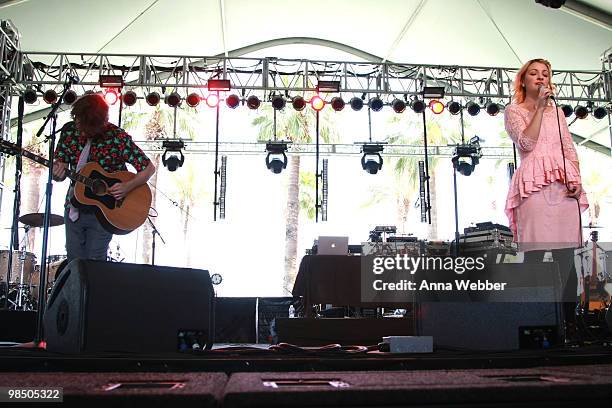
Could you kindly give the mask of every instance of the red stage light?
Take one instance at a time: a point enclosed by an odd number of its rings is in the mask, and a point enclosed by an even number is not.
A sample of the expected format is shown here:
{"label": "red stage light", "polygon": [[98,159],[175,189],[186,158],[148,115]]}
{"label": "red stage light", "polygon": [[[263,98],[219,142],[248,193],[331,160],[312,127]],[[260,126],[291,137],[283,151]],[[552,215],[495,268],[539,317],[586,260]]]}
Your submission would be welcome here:
{"label": "red stage light", "polygon": [[189,107],[196,107],[199,103],[201,98],[200,97],[197,93],[190,93],[186,98],[186,102]]}
{"label": "red stage light", "polygon": [[217,106],[219,102],[219,96],[216,94],[209,94],[206,99],[206,104],[210,107],[212,108],[217,107]]}
{"label": "red stage light", "polygon": [[258,97],[254,95],[252,95],[247,98],[247,102],[246,103],[248,108],[252,110],[255,110],[259,108],[261,102],[260,101]]}
{"label": "red stage light", "polygon": [[114,105],[117,101],[119,97],[116,91],[112,89],[107,89],[104,94],[104,98],[107,104],[110,105]]}
{"label": "red stage light", "polygon": [[173,92],[171,93],[165,97],[165,101],[168,106],[173,107],[178,107],[180,104],[181,100],[181,96],[177,92]]}
{"label": "red stage light", "polygon": [[344,100],[340,97],[336,96],[337,97],[333,97],[331,101],[331,105],[334,111],[341,111],[344,109],[345,105],[345,104]]}
{"label": "red stage light", "polygon": [[132,106],[136,103],[137,99],[137,96],[135,92],[131,90],[128,90],[122,95],[122,99],[123,103],[127,106]]}
{"label": "red stage light", "polygon": [[58,96],[55,90],[51,89],[49,89],[45,91],[43,95],[43,99],[46,103],[51,104],[57,101]]}
{"label": "red stage light", "polygon": [[158,105],[160,101],[160,97],[159,93],[155,92],[151,92],[145,97],[146,101],[150,106],[154,106]]}
{"label": "red stage light", "polygon": [[311,98],[310,102],[312,107],[315,111],[319,111],[323,109],[324,108],[326,103],[320,96],[316,95]]}
{"label": "red stage light", "polygon": [[228,96],[225,101],[227,106],[232,109],[236,108],[239,104],[240,102],[240,98],[239,96],[235,94],[232,94]]}
{"label": "red stage light", "polygon": [[429,107],[434,114],[439,114],[443,112],[445,107],[444,108],[444,104],[438,100],[434,100],[431,100],[429,104]]}

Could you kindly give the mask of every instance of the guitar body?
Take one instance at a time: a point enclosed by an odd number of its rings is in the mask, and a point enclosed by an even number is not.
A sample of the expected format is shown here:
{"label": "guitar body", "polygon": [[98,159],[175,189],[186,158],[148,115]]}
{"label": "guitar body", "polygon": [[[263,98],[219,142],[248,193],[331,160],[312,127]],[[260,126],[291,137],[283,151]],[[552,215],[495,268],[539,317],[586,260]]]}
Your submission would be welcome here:
{"label": "guitar body", "polygon": [[108,188],[117,183],[129,181],[136,175],[128,171],[122,171],[111,173],[106,172],[100,165],[94,162],[88,162],[78,173],[94,181],[91,186],[76,182],[74,188],[74,196],[71,202],[76,208],[93,208],[100,223],[110,232],[121,235],[129,233],[144,223],[148,215],[152,199],[152,195],[149,187],[146,183],[132,190],[121,200],[117,200],[111,195],[107,193]]}

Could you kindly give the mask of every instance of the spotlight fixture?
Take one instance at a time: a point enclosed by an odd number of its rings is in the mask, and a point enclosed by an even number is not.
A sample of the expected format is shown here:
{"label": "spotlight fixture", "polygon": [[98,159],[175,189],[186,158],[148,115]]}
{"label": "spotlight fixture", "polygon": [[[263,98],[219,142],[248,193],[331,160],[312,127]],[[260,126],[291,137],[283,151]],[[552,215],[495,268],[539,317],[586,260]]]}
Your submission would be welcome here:
{"label": "spotlight fixture", "polygon": [[165,96],[165,103],[169,106],[174,108],[179,106],[182,98],[178,92],[173,92],[168,95]]}
{"label": "spotlight fixture", "polygon": [[226,104],[229,108],[234,109],[238,106],[240,102],[240,98],[239,96],[235,94],[230,94],[225,100]]}
{"label": "spotlight fixture", "polygon": [[137,97],[136,93],[132,90],[127,90],[122,96],[122,100],[124,105],[129,106],[133,106],[137,101]]}
{"label": "spotlight fixture", "polygon": [[397,98],[393,100],[391,104],[393,110],[397,113],[401,113],[405,111],[406,107],[406,103],[404,100],[398,99]]}
{"label": "spotlight fixture", "polygon": [[475,116],[479,114],[481,108],[480,108],[479,104],[473,101],[469,101],[466,105],[466,109],[468,113],[472,116]]}
{"label": "spotlight fixture", "polygon": [[588,108],[584,106],[580,105],[578,105],[574,108],[574,112],[577,118],[581,119],[585,119],[588,115]]}
{"label": "spotlight fixture", "polygon": [[349,103],[354,111],[360,111],[363,107],[364,103],[362,99],[358,97],[354,96],[356,97],[351,98],[349,102]]}
{"label": "spotlight fixture", "polygon": [[252,95],[247,98],[246,104],[249,109],[254,110],[258,109],[261,103],[258,97],[254,95]]}
{"label": "spotlight fixture", "polygon": [[214,93],[210,93],[206,98],[206,103],[208,107],[214,108],[218,106],[219,102],[219,98],[218,94]]}
{"label": "spotlight fixture", "polygon": [[113,105],[118,101],[119,97],[119,96],[116,90],[112,88],[110,88],[105,91],[103,96],[105,100],[108,105]]}
{"label": "spotlight fixture", "polygon": [[27,88],[26,88],[23,94],[23,98],[25,103],[30,104],[34,104],[37,100],[37,94],[36,90],[30,87],[29,87]]}
{"label": "spotlight fixture", "polygon": [[600,120],[604,118],[605,118],[608,113],[605,107],[599,106],[593,110],[592,115],[596,118],[594,119]]}
{"label": "spotlight fixture", "polygon": [[345,106],[345,101],[341,98],[343,97],[335,96],[337,97],[333,97],[331,101],[331,106],[333,110],[337,112],[343,110]]}
{"label": "spotlight fixture", "polygon": [[461,104],[457,101],[452,101],[452,100],[448,102],[446,107],[448,110],[452,115],[456,115],[460,112],[462,108]]}
{"label": "spotlight fixture", "polygon": [[209,91],[227,91],[231,90],[231,85],[230,80],[222,79],[209,79],[207,85]]}
{"label": "spotlight fixture", "polygon": [[292,100],[292,105],[295,111],[302,111],[305,107],[306,106],[306,102],[302,96],[295,96]]}
{"label": "spotlight fixture", "polygon": [[324,108],[326,103],[325,100],[318,95],[316,95],[311,98],[310,103],[312,108],[316,111],[320,111]]}
{"label": "spotlight fixture", "polygon": [[188,106],[194,108],[198,106],[200,102],[201,99],[199,94],[193,92],[193,93],[188,94],[185,100]]}
{"label": "spotlight fixture", "polygon": [[381,155],[384,149],[383,143],[364,143],[361,151],[363,155],[361,159],[361,163],[363,170],[370,174],[377,174],[378,171],[382,169],[383,163],[383,159]]}
{"label": "spotlight fixture", "polygon": [[566,104],[561,107],[566,118],[571,116],[573,114],[574,110],[572,106],[568,104]]}
{"label": "spotlight fixture", "polygon": [[49,89],[45,91],[43,95],[43,99],[46,103],[51,104],[55,103],[57,100],[58,96],[56,91],[52,89]]}
{"label": "spotlight fixture", "polygon": [[429,103],[429,107],[431,111],[435,114],[439,114],[443,112],[445,107],[443,103],[436,99],[432,99]]}
{"label": "spotlight fixture", "polygon": [[378,97],[377,96],[372,98],[368,101],[368,105],[371,110],[375,112],[381,111],[384,105],[383,101]]}
{"label": "spotlight fixture", "polygon": [[452,159],[453,166],[459,173],[465,176],[470,176],[474,170],[476,165],[479,164],[479,160],[482,156],[482,153],[480,145],[480,140],[478,136],[473,136],[467,144],[457,145],[455,148]]}
{"label": "spotlight fixture", "polygon": [[63,102],[64,104],[71,105],[76,101],[78,97],[75,91],[71,89],[69,89],[64,93]]}
{"label": "spotlight fixture", "polygon": [[284,98],[283,97],[279,95],[274,95],[276,96],[273,96],[271,101],[272,105],[275,110],[282,110],[285,106],[286,102]]}
{"label": "spotlight fixture", "polygon": [[153,91],[155,92],[150,92],[150,93],[146,95],[145,99],[148,105],[153,106],[157,106],[159,103],[161,99],[160,95],[157,92]]}
{"label": "spotlight fixture", "polygon": [[272,173],[277,174],[281,173],[287,166],[288,161],[286,153],[285,153],[288,149],[288,142],[284,141],[268,141],[266,144],[266,150],[268,153],[266,157],[266,166]]}
{"label": "spotlight fixture", "polygon": [[178,140],[164,140],[162,146],[165,150],[162,157],[162,163],[169,171],[173,172],[183,165],[185,158],[181,150],[184,148],[184,143],[182,140]]}
{"label": "spotlight fixture", "polygon": [[485,105],[485,109],[487,113],[491,116],[495,116],[496,115],[500,112],[501,108],[501,106],[494,102],[490,101]]}
{"label": "spotlight fixture", "polygon": [[415,113],[420,113],[424,112],[426,106],[424,101],[423,100],[415,99],[417,100],[413,100],[410,105],[412,109]]}
{"label": "spotlight fixture", "polygon": [[329,93],[338,92],[340,91],[340,81],[319,80],[317,84],[317,92],[325,92]]}

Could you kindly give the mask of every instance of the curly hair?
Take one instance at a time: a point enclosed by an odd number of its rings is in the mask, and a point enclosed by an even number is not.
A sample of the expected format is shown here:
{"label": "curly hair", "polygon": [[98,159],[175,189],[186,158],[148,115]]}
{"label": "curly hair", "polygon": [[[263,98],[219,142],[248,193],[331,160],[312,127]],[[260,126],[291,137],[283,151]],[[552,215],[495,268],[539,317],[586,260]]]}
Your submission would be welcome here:
{"label": "curly hair", "polygon": [[74,120],[79,122],[78,123],[79,130],[83,132],[87,137],[96,138],[108,121],[108,115],[109,107],[104,98],[101,94],[92,93],[90,94],[86,94],[81,97],[74,103],[71,111],[71,115]]}
{"label": "curly hair", "polygon": [[513,97],[514,101],[518,104],[524,102],[525,98],[525,91],[524,84],[525,76],[531,64],[535,63],[539,63],[543,64],[547,66],[549,73],[548,82],[548,86],[554,93],[554,86],[552,82],[552,70],[550,62],[548,60],[541,58],[537,58],[528,61],[521,67],[517,74],[513,84],[514,88],[514,93]]}

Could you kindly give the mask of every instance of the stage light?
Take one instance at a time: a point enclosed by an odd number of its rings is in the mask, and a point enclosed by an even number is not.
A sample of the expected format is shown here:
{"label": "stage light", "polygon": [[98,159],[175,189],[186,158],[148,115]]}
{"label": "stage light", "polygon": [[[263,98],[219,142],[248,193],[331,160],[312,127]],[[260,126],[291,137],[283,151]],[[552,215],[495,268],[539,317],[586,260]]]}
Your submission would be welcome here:
{"label": "stage light", "polygon": [[596,119],[600,120],[606,117],[608,113],[605,107],[600,106],[600,107],[595,108],[592,113],[592,114],[595,118]]}
{"label": "stage light", "polygon": [[266,145],[266,150],[268,153],[266,157],[266,167],[275,174],[278,174],[282,172],[282,170],[286,168],[288,161],[286,153],[287,149],[287,142],[283,141],[269,141]]}
{"label": "stage light", "polygon": [[285,106],[286,102],[284,98],[283,97],[279,95],[274,95],[276,96],[273,96],[271,101],[272,105],[275,110],[282,110]]}
{"label": "stage light", "polygon": [[406,107],[406,103],[404,100],[398,99],[394,99],[391,104],[393,110],[397,113],[401,113],[405,111]]}
{"label": "stage light", "polygon": [[150,92],[150,93],[146,95],[145,99],[148,105],[153,106],[157,106],[159,103],[161,99],[159,93],[155,92]]}
{"label": "stage light", "polygon": [[444,98],[445,93],[445,89],[442,85],[442,87],[436,86],[425,86],[422,92],[424,100],[425,99],[440,99]]}
{"label": "stage light", "polygon": [[469,101],[466,105],[466,109],[468,113],[472,116],[475,116],[479,114],[481,108],[480,108],[479,104],[473,101]]}
{"label": "stage light", "polygon": [[295,96],[292,100],[292,105],[295,111],[302,111],[305,107],[306,106],[306,102],[304,98],[301,96]]}
{"label": "stage light", "polygon": [[324,92],[331,93],[336,92],[336,93],[340,91],[340,81],[319,80],[317,86],[317,92],[319,93]]}
{"label": "stage light", "polygon": [[228,96],[225,101],[227,106],[232,109],[234,109],[238,106],[240,102],[240,98],[239,96],[235,94],[232,94]]}
{"label": "stage light", "polygon": [[207,84],[208,90],[212,92],[215,91],[227,91],[231,90],[231,85],[230,80],[222,79],[210,79]]}
{"label": "stage light", "polygon": [[378,97],[377,96],[372,98],[368,101],[368,105],[371,110],[375,112],[381,111],[384,105],[383,101]]}
{"label": "stage light", "polygon": [[117,93],[114,89],[108,89],[104,92],[104,96],[103,94],[105,100],[108,105],[114,105],[117,101],[119,99],[119,95]]}
{"label": "stage light", "polygon": [[577,118],[581,119],[585,119],[588,115],[588,111],[587,107],[581,105],[577,105],[574,109],[574,112]]}
{"label": "stage light", "polygon": [[364,104],[363,99],[362,99],[358,97],[354,97],[350,99],[349,103],[354,111],[360,111],[363,107]]}
{"label": "stage light", "polygon": [[195,93],[192,93],[188,94],[185,100],[188,106],[194,108],[198,106],[200,102],[201,99],[199,94]]}
{"label": "stage light", "polygon": [[485,105],[485,109],[487,113],[491,116],[495,116],[496,115],[500,112],[501,108],[500,105],[494,102],[489,102]]}
{"label": "stage light", "polygon": [[45,91],[43,95],[43,99],[46,103],[51,104],[56,102],[58,97],[58,96],[55,90],[51,89],[49,89]]}
{"label": "stage light", "polygon": [[480,145],[480,138],[477,136],[473,136],[467,144],[457,145],[455,148],[452,159],[453,165],[457,172],[465,176],[470,176],[473,172],[475,168],[479,163],[479,159],[482,157],[482,153]]}
{"label": "stage light", "polygon": [[449,112],[453,115],[456,115],[461,111],[462,107],[460,103],[456,101],[449,101],[447,104],[447,108]]}
{"label": "stage light", "polygon": [[173,107],[178,107],[180,104],[182,99],[179,93],[177,92],[173,92],[168,95],[165,96],[165,102],[168,106]]}
{"label": "stage light", "polygon": [[258,97],[254,95],[252,95],[247,98],[246,104],[249,109],[254,110],[258,109],[261,103]]}
{"label": "stage light", "polygon": [[566,104],[561,107],[566,118],[571,116],[573,114],[574,110],[572,106],[567,104]]}
{"label": "stage light", "polygon": [[333,110],[337,112],[343,110],[345,106],[345,102],[341,97],[335,96],[337,97],[333,97],[331,101],[331,106]]}
{"label": "stage light", "polygon": [[311,98],[310,103],[312,108],[316,111],[320,111],[324,108],[326,103],[324,99],[322,99],[319,95],[315,95]]}
{"label": "stage light", "polygon": [[429,102],[429,107],[431,111],[435,114],[439,114],[443,112],[445,107],[444,108],[444,104],[438,100],[434,99]]}
{"label": "stage light", "polygon": [[129,106],[134,106],[137,101],[137,97],[136,93],[132,90],[127,90],[122,96],[122,100],[124,105]]}
{"label": "stage light", "polygon": [[163,154],[162,159],[163,164],[169,171],[173,172],[183,165],[185,158],[181,150],[184,148],[184,144],[182,140],[165,140],[161,146],[166,149]]}
{"label": "stage light", "polygon": [[206,97],[206,103],[208,107],[214,108],[218,106],[219,102],[219,96],[213,92]]}
{"label": "stage light", "polygon": [[384,148],[382,144],[378,143],[364,143],[361,151],[363,155],[361,159],[361,163],[363,170],[370,174],[377,174],[378,171],[382,169],[383,163],[383,159],[381,155]]}
{"label": "stage light", "polygon": [[122,88],[124,85],[124,83],[122,75],[111,75],[101,74],[103,75],[99,75],[99,83],[100,87],[105,88]]}
{"label": "stage light", "polygon": [[77,99],[78,97],[75,91],[71,89],[70,89],[66,91],[64,95],[63,102],[64,103],[68,105],[72,105]]}
{"label": "stage light", "polygon": [[32,104],[36,102],[38,96],[36,90],[30,87],[26,88],[23,94],[24,102],[28,104]]}
{"label": "stage light", "polygon": [[422,100],[416,99],[418,100],[414,100],[410,103],[412,110],[416,113],[423,113],[426,107],[425,102]]}

